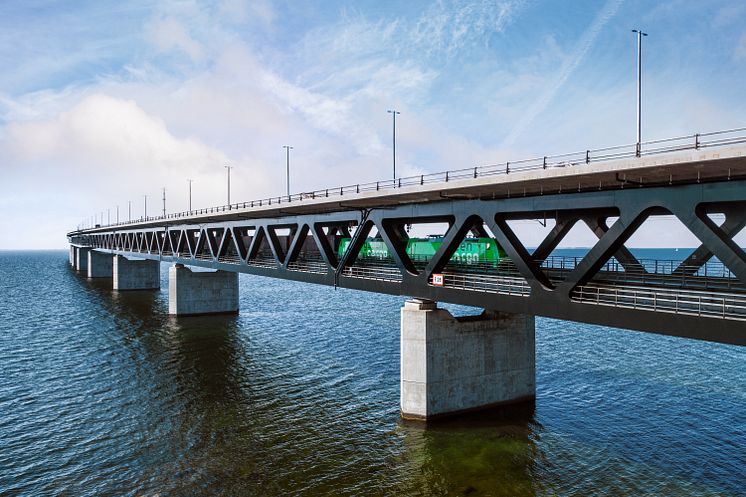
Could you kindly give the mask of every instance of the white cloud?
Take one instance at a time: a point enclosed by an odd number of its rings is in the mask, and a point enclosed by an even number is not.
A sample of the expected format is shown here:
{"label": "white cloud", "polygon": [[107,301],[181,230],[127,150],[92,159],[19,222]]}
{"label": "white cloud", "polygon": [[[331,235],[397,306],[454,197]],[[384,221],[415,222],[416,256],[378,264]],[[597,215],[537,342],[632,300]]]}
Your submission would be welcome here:
{"label": "white cloud", "polygon": [[602,29],[617,12],[624,0],[608,0],[589,28],[580,39],[574,51],[563,63],[555,77],[547,83],[539,98],[529,107],[504,141],[504,146],[511,146],[516,140],[546,108],[559,90],[582,61],[589,50],[595,42]]}
{"label": "white cloud", "polygon": [[196,41],[189,33],[185,25],[179,21],[171,17],[166,17],[151,22],[146,28],[146,38],[155,46],[158,51],[167,53],[174,51],[180,51],[189,56],[192,61],[199,62],[205,59],[205,50],[202,44]]}

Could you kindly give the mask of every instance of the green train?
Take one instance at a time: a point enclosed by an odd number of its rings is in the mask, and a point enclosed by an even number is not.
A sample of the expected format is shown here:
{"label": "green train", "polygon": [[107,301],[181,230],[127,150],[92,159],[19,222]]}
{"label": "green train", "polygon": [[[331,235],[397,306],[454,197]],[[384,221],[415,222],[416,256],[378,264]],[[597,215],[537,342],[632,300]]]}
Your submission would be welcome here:
{"label": "green train", "polygon": [[[486,237],[470,237],[464,239],[449,261],[459,264],[496,264],[502,259],[506,258],[505,252],[494,239]],[[427,238],[410,238],[407,243],[406,252],[412,261],[426,261],[433,257],[443,242],[443,237],[429,237]],[[381,259],[390,257],[387,245],[381,238],[368,238],[363,245],[358,257],[364,259]],[[341,238],[338,249],[338,258],[342,258],[350,243],[352,238]]]}

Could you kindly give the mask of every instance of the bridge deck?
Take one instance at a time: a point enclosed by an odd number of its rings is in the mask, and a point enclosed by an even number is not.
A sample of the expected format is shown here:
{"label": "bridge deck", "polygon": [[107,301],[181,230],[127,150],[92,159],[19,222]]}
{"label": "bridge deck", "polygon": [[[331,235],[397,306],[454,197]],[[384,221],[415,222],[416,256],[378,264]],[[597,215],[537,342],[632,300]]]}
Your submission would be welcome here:
{"label": "bridge deck", "polygon": [[679,143],[678,139],[661,141],[665,146],[653,142],[649,150],[638,157],[626,146],[595,151],[592,157],[589,151],[552,157],[490,165],[426,175],[331,188],[286,196],[281,196],[134,220],[77,231],[72,233],[92,233],[106,231],[111,228],[144,227],[309,214],[423,203],[454,199],[505,198],[569,192],[600,191],[639,187],[695,183],[746,178],[746,130],[737,130],[737,135],[728,134],[708,141],[698,135],[685,138],[689,141]]}

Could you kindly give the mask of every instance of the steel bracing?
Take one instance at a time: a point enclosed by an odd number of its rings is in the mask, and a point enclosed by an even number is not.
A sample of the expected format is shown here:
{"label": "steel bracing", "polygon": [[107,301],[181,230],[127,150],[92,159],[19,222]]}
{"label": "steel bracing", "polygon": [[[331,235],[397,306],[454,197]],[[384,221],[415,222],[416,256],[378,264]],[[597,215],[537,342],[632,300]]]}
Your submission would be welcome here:
{"label": "steel bracing", "polygon": [[[108,252],[251,274],[396,295],[412,296],[503,311],[524,313],[746,346],[746,255],[733,238],[746,224],[746,180],[733,180],[649,187],[624,184],[618,189],[499,198],[447,198],[436,201],[355,208],[338,205],[336,211],[299,214],[237,212],[216,218],[207,215],[196,220],[164,219],[160,221],[69,233],[70,242]],[[674,216],[702,243],[689,258],[680,261],[638,260],[624,244],[647,220],[659,216]],[[423,223],[443,223],[449,227],[434,257],[419,260],[406,254],[407,227]],[[471,264],[451,258],[468,234],[494,237],[509,257],[496,264]],[[576,223],[586,224],[599,240],[583,257],[558,257],[552,252]],[[541,244],[532,252],[522,243],[510,225],[514,220],[549,219],[556,223]],[[360,251],[368,237],[376,236],[388,247],[384,257],[360,257]],[[339,254],[339,239],[351,238],[347,250]],[[433,274],[443,274],[443,286],[433,284]]]}

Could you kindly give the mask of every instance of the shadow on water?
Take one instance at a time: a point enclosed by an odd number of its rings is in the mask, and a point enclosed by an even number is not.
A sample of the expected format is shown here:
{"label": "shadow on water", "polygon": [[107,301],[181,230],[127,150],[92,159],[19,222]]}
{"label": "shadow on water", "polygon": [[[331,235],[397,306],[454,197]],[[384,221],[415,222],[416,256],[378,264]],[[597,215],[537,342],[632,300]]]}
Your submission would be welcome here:
{"label": "shadow on water", "polygon": [[535,462],[540,456],[536,443],[541,427],[535,419],[535,402],[529,402],[516,405],[490,409],[430,422],[400,421],[398,431],[403,440],[404,452],[398,462],[402,470],[408,477],[404,478],[400,493],[404,495],[439,496],[537,496],[533,478]]}

